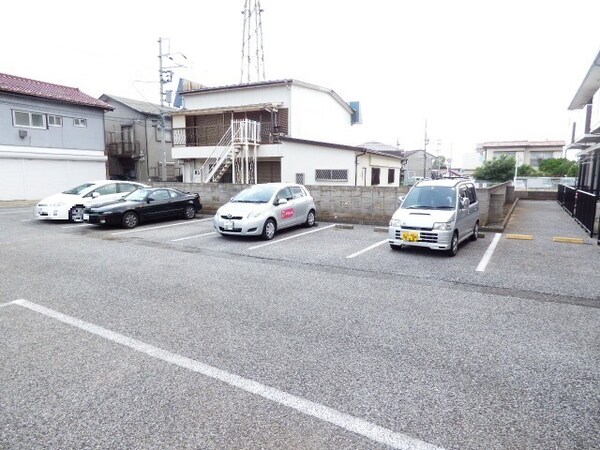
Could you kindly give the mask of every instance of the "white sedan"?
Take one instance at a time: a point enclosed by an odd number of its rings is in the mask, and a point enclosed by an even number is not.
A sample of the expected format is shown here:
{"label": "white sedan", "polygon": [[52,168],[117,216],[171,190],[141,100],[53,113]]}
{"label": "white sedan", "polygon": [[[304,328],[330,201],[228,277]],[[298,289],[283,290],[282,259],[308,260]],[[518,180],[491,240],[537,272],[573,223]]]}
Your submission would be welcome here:
{"label": "white sedan", "polygon": [[214,229],[222,235],[261,236],[268,241],[273,238],[277,230],[301,224],[311,228],[315,223],[316,209],[314,201],[308,190],[303,185],[282,183],[268,183],[255,185],[244,190],[231,199],[231,201],[219,208],[213,219]]}
{"label": "white sedan", "polygon": [[72,222],[82,222],[84,209],[98,204],[117,200],[127,194],[140,188],[147,187],[146,185],[140,183],[124,181],[101,180],[88,182],[62,192],[43,199],[36,205],[35,214],[38,219],[49,220],[68,220]]}

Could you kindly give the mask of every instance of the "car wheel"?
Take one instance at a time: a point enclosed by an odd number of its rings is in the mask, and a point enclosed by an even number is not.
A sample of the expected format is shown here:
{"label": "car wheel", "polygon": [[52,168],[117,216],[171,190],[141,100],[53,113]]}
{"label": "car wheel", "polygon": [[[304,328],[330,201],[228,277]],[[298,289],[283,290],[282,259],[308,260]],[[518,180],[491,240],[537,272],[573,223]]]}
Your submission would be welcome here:
{"label": "car wheel", "polygon": [[315,211],[311,209],[308,214],[305,222],[305,226],[307,227],[311,227],[315,225]]}
{"label": "car wheel", "polygon": [[184,219],[188,219],[187,220],[191,219],[195,217],[196,211],[195,207],[192,205],[187,205],[185,206],[183,216],[184,214]]}
{"label": "car wheel", "polygon": [[276,224],[274,220],[272,219],[267,219],[267,220],[264,225],[263,230],[262,236],[264,240],[269,240],[273,239],[274,236],[276,231]]}
{"label": "car wheel", "polygon": [[478,238],[479,226],[479,222],[477,221],[474,226],[473,231],[473,233],[470,238],[471,241],[476,241]]}
{"label": "car wheel", "polygon": [[395,251],[401,251],[402,247],[401,245],[390,244],[390,248]]}
{"label": "car wheel", "polygon": [[450,249],[448,251],[448,255],[452,257],[453,257],[457,254],[458,250],[458,232],[455,231],[452,237]]}
{"label": "car wheel", "polygon": [[83,221],[83,217],[84,207],[79,205],[72,207],[70,211],[69,212],[69,221],[72,222],[81,222]]}
{"label": "car wheel", "polygon": [[122,219],[122,223],[123,227],[128,228],[132,228],[136,227],[139,223],[139,218],[137,214],[134,212],[130,211],[125,213]]}

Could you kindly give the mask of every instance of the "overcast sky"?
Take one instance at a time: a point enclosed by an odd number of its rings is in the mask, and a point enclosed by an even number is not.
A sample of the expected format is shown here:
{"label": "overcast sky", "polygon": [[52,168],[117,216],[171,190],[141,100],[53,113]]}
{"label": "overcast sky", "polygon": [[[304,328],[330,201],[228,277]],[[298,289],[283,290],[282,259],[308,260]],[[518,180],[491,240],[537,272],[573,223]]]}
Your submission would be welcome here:
{"label": "overcast sky", "polygon": [[[516,0],[488,1],[443,0],[429,1],[379,0],[359,1],[326,0],[261,0],[266,79],[292,78],[333,89],[346,101],[361,101],[363,123],[352,130],[354,144],[377,140],[409,150],[423,147],[425,119],[430,143],[428,149],[459,160],[461,152],[472,152],[478,142],[501,140],[566,140],[568,136],[568,106],[600,48],[597,24],[600,17],[600,0],[540,1]],[[158,37],[169,38],[171,53],[185,53],[188,67],[176,70],[174,74],[212,87],[240,82],[243,0],[150,2],[134,0],[93,2],[29,0],[26,4],[4,1],[2,9],[0,72],[76,87],[95,97],[105,93],[159,103],[158,62]]]}

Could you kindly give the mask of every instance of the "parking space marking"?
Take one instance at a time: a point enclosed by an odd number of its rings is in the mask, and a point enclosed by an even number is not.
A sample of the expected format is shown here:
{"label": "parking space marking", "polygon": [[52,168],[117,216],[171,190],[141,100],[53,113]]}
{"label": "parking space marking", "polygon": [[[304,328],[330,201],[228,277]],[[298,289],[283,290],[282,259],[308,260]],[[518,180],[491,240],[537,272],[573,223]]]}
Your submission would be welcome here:
{"label": "parking space marking", "polygon": [[388,242],[388,238],[384,240],[379,242],[359,251],[350,255],[345,258],[349,259],[354,258],[377,247],[382,245]]}
{"label": "parking space marking", "polygon": [[506,237],[507,239],[524,240],[533,240],[533,236],[532,235],[516,234],[507,234]]}
{"label": "parking space marking", "polygon": [[32,209],[23,209],[21,210],[14,210],[4,211],[0,211],[0,215],[19,214],[31,213],[32,211]]}
{"label": "parking space marking", "polygon": [[76,228],[79,227],[88,227],[93,226],[92,224],[84,223],[82,224],[71,225],[65,226],[61,226],[62,229]]}
{"label": "parking space marking", "polygon": [[213,220],[213,218],[204,218],[206,219],[190,220],[183,222],[178,222],[178,223],[159,226],[143,228],[137,228],[130,230],[112,233],[112,235],[119,235],[132,233],[160,229],[170,227],[183,225],[201,222],[206,221]]}
{"label": "parking space marking", "polygon": [[192,236],[181,238],[171,240],[171,242],[176,242],[191,239],[216,234],[215,230],[214,232],[210,232],[202,234]]}
{"label": "parking space marking", "polygon": [[583,244],[584,240],[580,238],[564,237],[553,237],[553,242],[566,243],[579,244]]}
{"label": "parking space marking", "polygon": [[275,244],[292,239],[297,238],[302,236],[331,228],[336,226],[336,224],[335,224],[324,227],[320,228],[319,228],[302,233],[284,238],[276,240],[271,241],[266,243],[251,247],[247,250],[251,250]]}
{"label": "parking space marking", "polygon": [[498,243],[502,234],[500,233],[496,233],[490,245],[486,251],[479,264],[476,269],[476,271],[481,272],[485,271],[485,270]]}
{"label": "parking space marking", "polygon": [[351,415],[255,381],[229,372],[129,337],[23,299],[18,299],[12,303],[56,320],[148,356],[191,371],[260,397],[339,427],[345,430],[365,437],[373,441],[399,449],[406,449],[441,450],[441,448],[399,432],[388,429]]}
{"label": "parking space marking", "polygon": [[16,302],[12,301],[11,302],[7,302],[7,303],[0,304],[0,308],[12,305]]}

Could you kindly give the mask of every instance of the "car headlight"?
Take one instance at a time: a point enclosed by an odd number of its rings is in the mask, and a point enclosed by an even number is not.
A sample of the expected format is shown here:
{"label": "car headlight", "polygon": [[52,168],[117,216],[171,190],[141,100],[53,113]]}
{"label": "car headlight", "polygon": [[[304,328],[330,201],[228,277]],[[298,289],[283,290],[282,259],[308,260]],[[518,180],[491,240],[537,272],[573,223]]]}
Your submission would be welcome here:
{"label": "car headlight", "polygon": [[392,218],[389,223],[389,226],[394,227],[399,227],[401,226],[401,222],[400,219],[396,218]]}
{"label": "car headlight", "polygon": [[261,215],[263,211],[259,209],[260,210],[255,210],[250,212],[247,217],[248,218],[255,218]]}
{"label": "car headlight", "polygon": [[452,230],[452,222],[439,222],[433,224],[433,230],[449,231]]}

